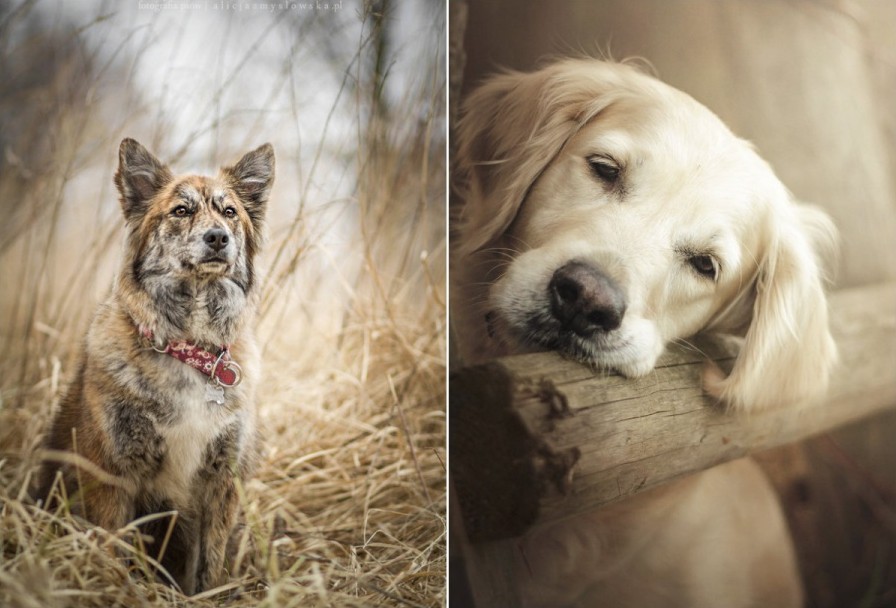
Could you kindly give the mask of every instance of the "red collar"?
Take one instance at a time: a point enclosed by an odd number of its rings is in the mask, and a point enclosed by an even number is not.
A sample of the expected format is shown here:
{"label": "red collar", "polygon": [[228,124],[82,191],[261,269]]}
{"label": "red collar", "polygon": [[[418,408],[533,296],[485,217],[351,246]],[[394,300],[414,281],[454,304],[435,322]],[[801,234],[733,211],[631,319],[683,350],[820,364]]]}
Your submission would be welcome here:
{"label": "red collar", "polygon": [[153,349],[160,353],[167,354],[194,368],[210,378],[215,384],[225,387],[233,387],[240,383],[242,376],[242,369],[236,362],[231,359],[229,345],[222,345],[217,355],[185,341],[171,341],[162,349],[157,348],[153,342],[153,335],[150,329],[139,328],[140,335],[148,340]]}

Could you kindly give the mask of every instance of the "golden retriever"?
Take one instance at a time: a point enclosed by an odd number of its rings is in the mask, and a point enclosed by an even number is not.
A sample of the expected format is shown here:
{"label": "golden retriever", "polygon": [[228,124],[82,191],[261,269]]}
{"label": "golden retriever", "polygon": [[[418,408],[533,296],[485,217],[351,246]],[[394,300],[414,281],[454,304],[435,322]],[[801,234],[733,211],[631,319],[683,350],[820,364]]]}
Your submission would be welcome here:
{"label": "golden retriever", "polygon": [[[734,136],[721,120],[691,97],[627,65],[588,59],[567,59],[530,73],[507,72],[489,79],[465,100],[459,125],[455,168],[462,205],[453,230],[452,323],[460,357],[465,364],[522,352],[551,350],[631,378],[649,373],[667,344],[707,331],[743,336],[742,348],[729,375],[707,363],[703,388],[735,412],[806,403],[822,394],[837,353],[830,334],[820,259],[834,251],[837,232],[824,212],[797,203],[749,143]],[[535,606],[800,606],[802,589],[791,540],[773,489],[752,460],[731,462],[606,509],[532,532],[522,539],[517,579],[525,604]]]}

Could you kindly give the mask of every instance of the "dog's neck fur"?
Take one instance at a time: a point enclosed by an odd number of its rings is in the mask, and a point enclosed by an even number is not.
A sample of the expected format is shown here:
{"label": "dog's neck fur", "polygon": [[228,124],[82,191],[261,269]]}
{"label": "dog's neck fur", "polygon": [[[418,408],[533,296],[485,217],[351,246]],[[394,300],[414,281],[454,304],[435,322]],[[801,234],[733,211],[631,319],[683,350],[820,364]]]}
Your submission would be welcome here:
{"label": "dog's neck fur", "polygon": [[[242,284],[223,276],[204,276],[182,277],[154,276],[138,281],[129,269],[123,269],[112,298],[132,320],[140,331],[149,330],[152,334],[154,342],[161,346],[173,340],[184,340],[194,344],[215,347],[233,344],[238,341],[255,307],[255,289],[244,290]],[[122,288],[124,282],[130,282],[129,288]]]}

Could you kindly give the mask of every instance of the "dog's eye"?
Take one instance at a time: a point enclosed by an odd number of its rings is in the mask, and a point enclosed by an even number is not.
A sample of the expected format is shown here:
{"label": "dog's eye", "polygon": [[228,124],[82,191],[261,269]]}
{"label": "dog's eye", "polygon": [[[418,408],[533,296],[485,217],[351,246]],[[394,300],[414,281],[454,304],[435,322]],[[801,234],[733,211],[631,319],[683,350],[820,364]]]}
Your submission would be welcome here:
{"label": "dog's eye", "polygon": [[180,217],[184,217],[190,215],[190,211],[187,207],[183,205],[178,205],[172,212],[174,216]]}
{"label": "dog's eye", "polygon": [[237,214],[236,209],[232,207],[227,207],[224,211],[223,213],[225,217],[232,218],[236,216]]}
{"label": "dog's eye", "polygon": [[701,275],[712,280],[716,280],[718,273],[718,267],[714,258],[709,255],[702,254],[689,257],[688,261],[695,271]]}
{"label": "dog's eye", "polygon": [[619,166],[609,159],[605,157],[589,157],[587,161],[591,170],[597,177],[606,182],[611,183],[616,182],[620,174],[620,170]]}

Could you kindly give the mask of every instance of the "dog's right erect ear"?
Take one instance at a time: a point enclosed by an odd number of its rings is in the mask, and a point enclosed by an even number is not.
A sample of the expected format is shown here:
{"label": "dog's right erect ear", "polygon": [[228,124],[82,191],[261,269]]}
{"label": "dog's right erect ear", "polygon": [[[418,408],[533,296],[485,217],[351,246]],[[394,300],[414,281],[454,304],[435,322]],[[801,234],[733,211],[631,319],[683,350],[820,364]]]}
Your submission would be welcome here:
{"label": "dog's right erect ear", "polygon": [[143,146],[134,139],[126,138],[121,142],[119,150],[119,166],[114,179],[120,194],[122,208],[128,221],[143,215],[148,207],[149,201],[158,193],[160,189],[173,179],[171,171]]}

